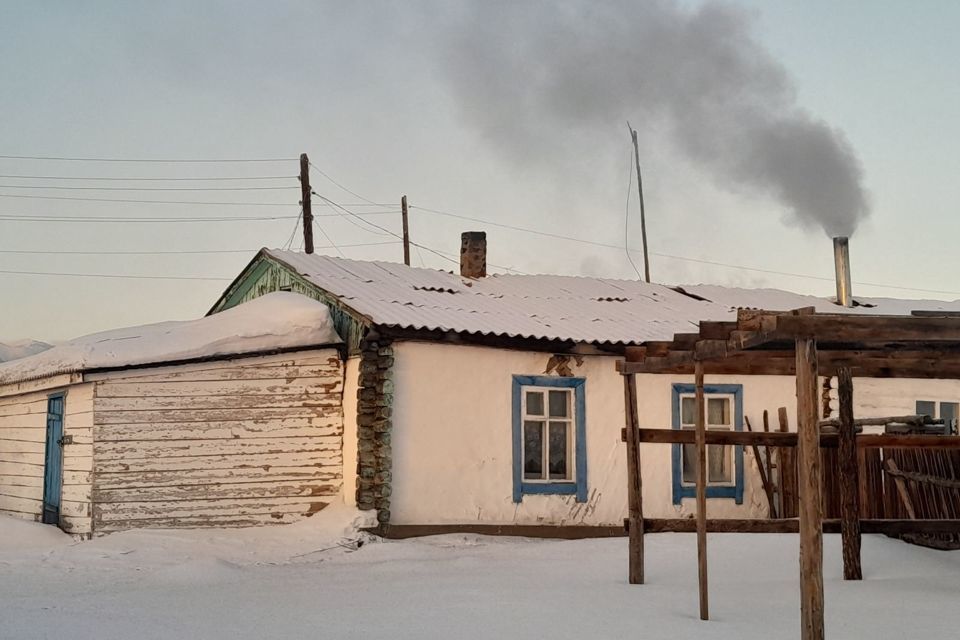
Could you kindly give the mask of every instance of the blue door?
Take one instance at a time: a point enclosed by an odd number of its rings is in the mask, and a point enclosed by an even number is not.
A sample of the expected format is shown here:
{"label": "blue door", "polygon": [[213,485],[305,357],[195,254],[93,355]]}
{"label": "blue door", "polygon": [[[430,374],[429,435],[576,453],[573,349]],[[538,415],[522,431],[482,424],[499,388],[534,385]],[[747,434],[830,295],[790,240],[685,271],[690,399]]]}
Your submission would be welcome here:
{"label": "blue door", "polygon": [[44,489],[42,522],[49,524],[59,524],[61,498],[63,457],[62,451],[63,435],[64,395],[56,395],[48,398],[47,426],[46,435]]}

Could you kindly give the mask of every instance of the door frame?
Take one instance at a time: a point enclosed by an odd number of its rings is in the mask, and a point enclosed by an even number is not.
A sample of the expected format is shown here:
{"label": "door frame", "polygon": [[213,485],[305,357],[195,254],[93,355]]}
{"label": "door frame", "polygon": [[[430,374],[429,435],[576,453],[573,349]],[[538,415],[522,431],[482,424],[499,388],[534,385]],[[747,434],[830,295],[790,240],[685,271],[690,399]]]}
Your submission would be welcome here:
{"label": "door frame", "polygon": [[[60,525],[63,478],[63,442],[65,427],[65,414],[67,390],[48,394],[47,399],[43,485],[43,499],[41,509],[41,519],[44,524]],[[61,411],[59,415],[51,413],[51,405],[53,400],[60,400]],[[55,426],[58,420],[59,426]]]}

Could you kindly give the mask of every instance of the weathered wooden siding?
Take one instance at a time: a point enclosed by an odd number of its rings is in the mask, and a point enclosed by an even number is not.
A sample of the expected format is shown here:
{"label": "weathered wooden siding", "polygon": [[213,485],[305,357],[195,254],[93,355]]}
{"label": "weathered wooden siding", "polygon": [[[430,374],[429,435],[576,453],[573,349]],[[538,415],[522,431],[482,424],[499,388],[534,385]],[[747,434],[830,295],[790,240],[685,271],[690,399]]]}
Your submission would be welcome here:
{"label": "weathered wooden siding", "polygon": [[345,343],[347,351],[352,355],[359,355],[360,343],[367,329],[342,306],[338,300],[287,267],[265,257],[259,257],[244,272],[238,280],[228,290],[212,311],[217,312],[230,308],[271,292],[280,291],[290,291],[302,294],[324,303],[328,306],[335,329]]}
{"label": "weathered wooden siding", "polygon": [[93,522],[95,534],[143,527],[227,527],[289,522],[323,508],[341,492],[343,469],[342,364],[334,348],[297,353],[118,373],[96,382],[93,428],[94,441]]}
{"label": "weathered wooden siding", "polygon": [[[31,519],[39,519],[42,513],[47,407],[48,395],[58,391],[66,391],[64,423],[64,436],[73,437],[73,444],[65,445],[63,451],[63,484],[61,498],[61,525],[65,531],[76,534],[89,534],[91,526],[91,507],[90,500],[92,461],[92,428],[93,384],[75,384],[57,388],[37,382],[20,385],[24,390],[32,386],[39,389],[15,395],[0,397],[0,513]],[[62,381],[69,384],[69,375]]]}

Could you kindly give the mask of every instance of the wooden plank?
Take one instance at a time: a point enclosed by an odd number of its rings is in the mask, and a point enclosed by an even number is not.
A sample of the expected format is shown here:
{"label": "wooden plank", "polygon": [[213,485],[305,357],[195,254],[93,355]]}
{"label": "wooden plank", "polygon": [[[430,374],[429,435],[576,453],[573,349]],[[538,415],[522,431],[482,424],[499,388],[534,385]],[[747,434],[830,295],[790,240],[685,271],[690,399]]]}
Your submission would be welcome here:
{"label": "wooden plank", "polygon": [[340,481],[311,483],[313,482],[273,480],[269,474],[264,474],[259,482],[221,483],[214,483],[202,485],[162,486],[114,489],[98,489],[92,493],[94,503],[132,503],[167,502],[197,500],[228,500],[262,498],[295,498],[299,497],[336,496],[342,487]]}
{"label": "wooden plank", "polygon": [[815,339],[804,337],[796,339],[796,370],[798,429],[798,462],[800,509],[800,581],[801,603],[801,640],[824,640],[824,613],[822,559],[822,514],[821,469],[819,442],[818,389],[817,351]]}
{"label": "wooden plank", "polygon": [[[750,446],[761,478],[761,482],[768,501],[768,511],[771,517],[776,517],[776,507],[773,494],[773,488],[766,471],[764,467],[764,461],[760,454],[758,446],[754,444]],[[748,432],[752,432],[752,427],[748,417],[744,416],[744,420],[748,430]]]}
{"label": "wooden plank", "polygon": [[330,502],[328,495],[313,498],[309,497],[279,498],[267,499],[258,497],[248,498],[234,498],[228,501],[217,499],[176,500],[172,501],[97,503],[93,510],[95,521],[113,522],[125,519],[173,518],[179,517],[216,515],[225,516],[238,516],[267,513],[305,513],[319,505],[318,510]]}
{"label": "wooden plank", "polygon": [[184,456],[160,460],[148,458],[126,460],[122,459],[106,460],[97,459],[97,473],[173,471],[215,469],[263,469],[267,471],[274,467],[336,466],[341,464],[342,458],[340,451],[333,451],[324,453],[308,453],[252,454],[193,456]]}
{"label": "wooden plank", "polygon": [[783,335],[798,336],[828,336],[831,342],[843,343],[860,342],[867,344],[874,343],[887,343],[914,342],[922,344],[952,342],[960,342],[960,318],[950,318],[938,317],[928,318],[897,316],[869,316],[850,314],[818,314],[802,316],[780,315],[777,319],[777,331]]}
{"label": "wooden plank", "polygon": [[95,534],[98,535],[138,529],[212,528],[216,529],[239,528],[294,523],[312,515],[311,509],[318,505],[323,505],[320,509],[330,503],[315,502],[307,509],[300,508],[292,511],[277,510],[239,515],[202,515],[114,520],[101,520],[96,522]]}
{"label": "wooden plank", "polygon": [[840,480],[839,484],[841,505],[843,571],[845,580],[862,580],[861,555],[861,538],[859,520],[859,483],[853,397],[853,379],[850,369],[845,368],[840,370],[838,378],[839,410],[839,448],[838,455]]}
{"label": "wooden plank", "polygon": [[232,483],[257,482],[266,479],[277,482],[297,482],[307,484],[313,484],[341,480],[343,476],[338,466],[331,464],[323,467],[313,465],[284,467],[275,466],[238,468],[216,469],[203,468],[199,469],[166,471],[162,470],[116,473],[99,473],[96,479],[96,489],[101,490],[130,489],[174,486],[175,487],[204,486]]}
{"label": "wooden plank", "polygon": [[97,411],[94,417],[94,425],[176,422],[195,422],[261,420],[267,420],[306,417],[321,417],[342,416],[342,409],[339,405],[327,407],[304,406],[283,408],[207,409],[182,409],[146,411]]}
{"label": "wooden plank", "polygon": [[129,461],[146,458],[159,461],[179,457],[199,457],[229,455],[244,455],[290,453],[339,452],[342,446],[342,438],[338,436],[320,437],[272,438],[211,440],[188,440],[174,441],[168,440],[129,442],[97,443],[94,450],[98,463],[116,460]]}
{"label": "wooden plank", "polygon": [[333,436],[342,434],[343,425],[341,417],[335,416],[308,417],[267,420],[237,420],[233,421],[145,423],[98,425],[94,431],[98,442],[112,442],[154,440],[214,439],[233,439],[238,438],[251,439],[271,437]]}
{"label": "wooden plank", "polygon": [[304,393],[300,394],[234,395],[208,395],[192,396],[188,395],[170,396],[114,397],[97,398],[95,402],[96,413],[111,412],[152,411],[174,409],[187,411],[241,409],[285,409],[298,407],[311,408],[339,408],[341,403],[341,395],[337,393],[316,394]]}
{"label": "wooden plank", "polygon": [[148,368],[100,373],[88,374],[87,379],[96,381],[98,385],[120,379],[127,381],[148,382],[166,382],[170,381],[201,382],[225,380],[267,380],[338,376],[341,368],[338,357],[319,357],[293,358],[288,355],[268,362],[260,358],[248,358],[243,364],[227,361],[155,368]]}
{"label": "wooden plank", "polygon": [[144,382],[140,381],[114,381],[101,383],[97,390],[97,399],[128,397],[138,398],[147,397],[254,395],[326,394],[339,393],[342,386],[341,378],[334,375],[306,378],[278,378],[245,380],[183,381]]}
{"label": "wooden plank", "polygon": [[628,579],[630,584],[644,584],[644,532],[643,527],[641,463],[637,435],[638,422],[636,380],[634,375],[624,375],[625,429],[627,450],[628,489],[629,539],[629,552]]}
{"label": "wooden plank", "polygon": [[697,540],[698,544],[698,568],[699,604],[700,620],[709,620],[708,595],[707,546],[706,515],[706,477],[707,469],[705,432],[706,428],[703,370],[702,362],[697,362],[695,370],[696,435],[697,462],[696,467]]}
{"label": "wooden plank", "polygon": [[[891,474],[902,505],[908,515],[909,519],[913,520],[917,519],[917,515],[914,506],[906,487],[904,479],[898,475]],[[898,466],[893,458],[890,458],[885,461],[885,466],[887,470],[895,473],[899,470]]]}

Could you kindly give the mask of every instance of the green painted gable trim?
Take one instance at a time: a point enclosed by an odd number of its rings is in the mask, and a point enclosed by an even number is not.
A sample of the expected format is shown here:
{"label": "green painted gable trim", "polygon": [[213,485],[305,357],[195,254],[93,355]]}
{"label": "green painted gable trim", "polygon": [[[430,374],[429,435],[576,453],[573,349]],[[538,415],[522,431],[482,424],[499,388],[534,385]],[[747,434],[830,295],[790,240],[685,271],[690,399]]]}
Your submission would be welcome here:
{"label": "green painted gable trim", "polygon": [[337,297],[307,280],[288,265],[272,258],[260,252],[221,296],[208,313],[208,315],[228,309],[263,295],[276,291],[290,291],[302,294],[324,303],[329,308],[334,327],[344,342],[350,355],[359,354],[361,341],[372,324],[369,319],[346,305]]}

